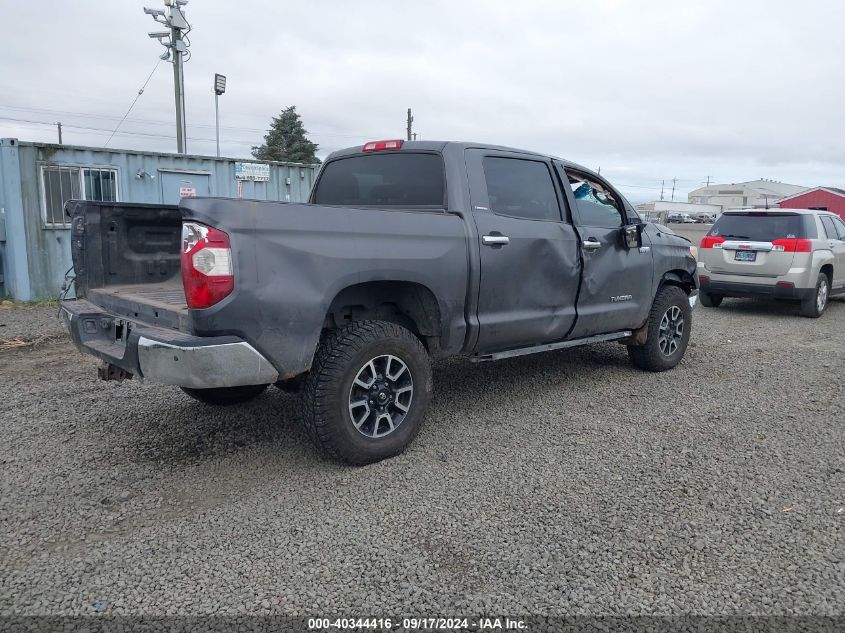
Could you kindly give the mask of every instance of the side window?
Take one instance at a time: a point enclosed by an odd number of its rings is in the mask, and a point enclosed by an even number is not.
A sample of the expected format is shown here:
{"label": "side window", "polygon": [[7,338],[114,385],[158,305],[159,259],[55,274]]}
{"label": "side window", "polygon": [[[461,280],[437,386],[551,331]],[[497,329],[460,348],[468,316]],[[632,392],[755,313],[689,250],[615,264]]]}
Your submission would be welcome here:
{"label": "side window", "polygon": [[545,163],[531,160],[494,157],[483,158],[483,166],[491,211],[498,214],[534,220],[561,221],[561,216],[558,200],[550,171]]}
{"label": "side window", "polygon": [[837,239],[845,241],[845,222],[837,217],[833,217],[832,220],[837,230],[839,238]]}
{"label": "side window", "polygon": [[820,218],[826,234],[829,239],[839,239],[837,232],[836,227],[833,220],[830,216],[826,216],[822,215]]}
{"label": "side window", "polygon": [[621,204],[605,186],[587,176],[575,172],[565,171],[572,190],[582,225],[589,226],[613,228],[622,226],[624,217]]}

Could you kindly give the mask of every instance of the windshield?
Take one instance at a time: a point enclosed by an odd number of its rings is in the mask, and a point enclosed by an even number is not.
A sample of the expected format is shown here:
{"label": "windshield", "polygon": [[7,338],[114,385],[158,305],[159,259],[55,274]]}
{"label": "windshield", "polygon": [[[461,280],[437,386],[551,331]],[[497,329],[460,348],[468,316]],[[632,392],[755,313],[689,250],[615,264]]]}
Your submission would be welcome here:
{"label": "windshield", "polygon": [[361,155],[332,161],[326,165],[318,181],[313,198],[315,204],[361,207],[383,207],[387,206],[406,207],[445,208],[445,191],[443,162],[440,155],[431,154],[390,152],[382,154]]}
{"label": "windshield", "polygon": [[816,237],[809,234],[809,223],[805,222],[804,216],[796,214],[772,213],[751,213],[745,214],[728,213],[721,215],[707,235],[723,237],[727,240],[733,239],[766,242],[778,239]]}

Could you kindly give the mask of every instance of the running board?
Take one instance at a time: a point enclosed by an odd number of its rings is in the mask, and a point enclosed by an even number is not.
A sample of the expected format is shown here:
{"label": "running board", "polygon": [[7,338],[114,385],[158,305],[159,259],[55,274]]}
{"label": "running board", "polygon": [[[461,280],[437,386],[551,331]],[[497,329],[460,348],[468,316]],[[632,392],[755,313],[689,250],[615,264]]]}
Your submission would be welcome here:
{"label": "running board", "polygon": [[488,354],[474,355],[469,358],[473,362],[480,362],[493,361],[508,358],[574,347],[595,343],[612,341],[630,337],[633,333],[630,331],[623,331],[614,333],[597,335],[589,337],[548,344],[538,345]]}

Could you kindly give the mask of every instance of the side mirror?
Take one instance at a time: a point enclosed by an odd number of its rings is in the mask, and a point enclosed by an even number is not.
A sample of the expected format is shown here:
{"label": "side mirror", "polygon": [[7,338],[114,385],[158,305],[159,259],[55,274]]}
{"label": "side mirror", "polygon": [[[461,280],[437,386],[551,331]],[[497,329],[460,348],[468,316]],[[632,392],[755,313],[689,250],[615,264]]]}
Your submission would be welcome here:
{"label": "side mirror", "polygon": [[626,247],[630,249],[642,247],[642,238],[641,236],[642,224],[636,224],[634,225],[630,225],[623,227],[623,234]]}

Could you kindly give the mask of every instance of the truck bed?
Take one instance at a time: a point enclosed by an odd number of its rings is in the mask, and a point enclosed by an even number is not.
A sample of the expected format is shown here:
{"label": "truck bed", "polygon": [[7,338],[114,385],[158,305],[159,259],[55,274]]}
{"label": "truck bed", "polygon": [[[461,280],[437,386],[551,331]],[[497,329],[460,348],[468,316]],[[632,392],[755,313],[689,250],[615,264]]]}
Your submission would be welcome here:
{"label": "truck bed", "polygon": [[88,300],[115,314],[137,319],[153,325],[187,331],[187,323],[188,311],[181,279],[176,278],[160,284],[128,284],[88,290]]}

